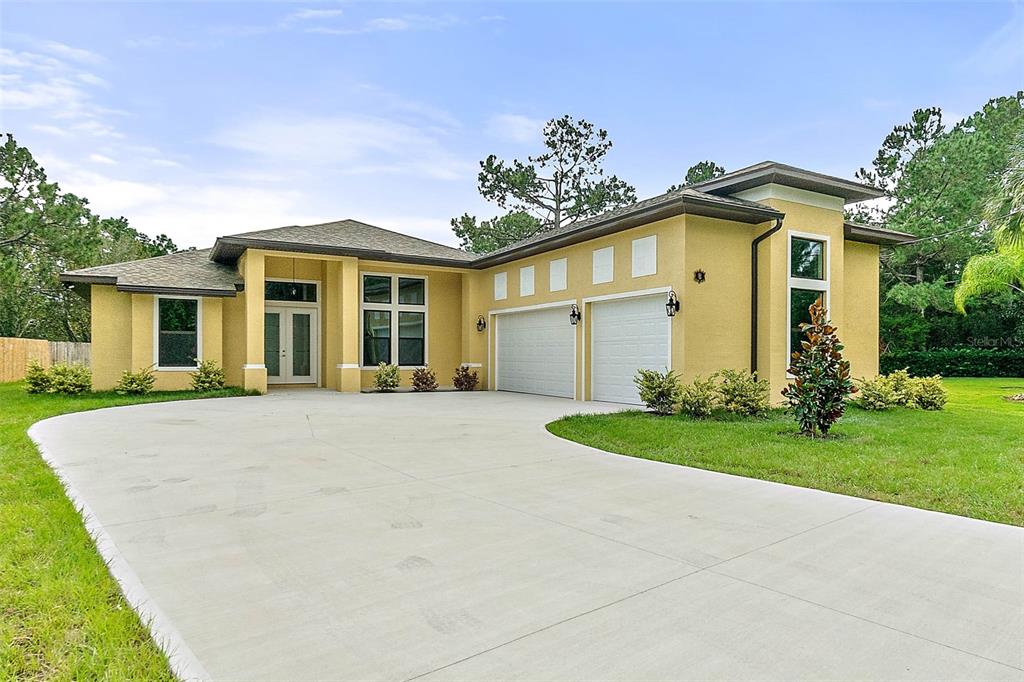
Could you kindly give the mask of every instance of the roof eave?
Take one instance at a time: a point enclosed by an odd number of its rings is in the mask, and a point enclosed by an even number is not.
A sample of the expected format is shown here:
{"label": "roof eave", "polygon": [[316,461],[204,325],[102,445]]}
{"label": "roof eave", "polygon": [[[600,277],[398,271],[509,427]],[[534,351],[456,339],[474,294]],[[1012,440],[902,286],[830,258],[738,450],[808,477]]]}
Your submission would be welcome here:
{"label": "roof eave", "polygon": [[884,197],[886,193],[876,188],[860,183],[800,169],[770,166],[703,182],[694,187],[701,191],[716,194],[731,194],[767,184],[777,184],[843,198],[845,205]]}
{"label": "roof eave", "polygon": [[379,250],[331,246],[280,241],[230,237],[219,237],[211,251],[210,259],[220,263],[234,264],[246,249],[252,248],[264,250],[281,251],[338,256],[349,256],[367,260],[375,260],[410,264],[465,268],[471,267],[472,261],[446,258],[400,254]]}
{"label": "roof eave", "polygon": [[914,235],[870,226],[846,222],[844,226],[844,236],[846,240],[887,246],[891,246],[909,242],[917,238]]}

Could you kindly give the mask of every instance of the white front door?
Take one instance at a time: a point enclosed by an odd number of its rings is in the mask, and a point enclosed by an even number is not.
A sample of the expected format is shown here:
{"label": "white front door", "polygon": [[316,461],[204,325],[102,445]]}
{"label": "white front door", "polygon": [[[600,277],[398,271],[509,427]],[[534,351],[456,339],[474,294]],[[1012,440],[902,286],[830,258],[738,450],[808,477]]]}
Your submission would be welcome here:
{"label": "white front door", "polygon": [[265,362],[269,383],[287,384],[298,383],[317,383],[319,350],[318,345],[318,312],[315,308],[268,306],[265,310],[265,336],[264,340]]}
{"label": "white front door", "polygon": [[664,371],[670,364],[670,319],[666,314],[663,295],[617,299],[591,304],[591,326],[592,400],[599,401],[639,404],[639,393],[633,381],[638,368]]}
{"label": "white front door", "polygon": [[496,363],[497,389],[502,390],[570,398],[574,397],[575,379],[575,348],[576,328],[570,324],[568,307],[554,307],[540,310],[501,314],[496,317]]}

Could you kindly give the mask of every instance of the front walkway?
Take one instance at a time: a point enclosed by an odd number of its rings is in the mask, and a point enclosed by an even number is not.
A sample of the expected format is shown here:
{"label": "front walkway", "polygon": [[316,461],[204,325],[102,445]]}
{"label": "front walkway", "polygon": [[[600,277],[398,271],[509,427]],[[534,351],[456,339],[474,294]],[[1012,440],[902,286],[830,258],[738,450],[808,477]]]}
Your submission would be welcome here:
{"label": "front walkway", "polygon": [[599,452],[549,436],[542,425],[565,413],[609,407],[517,394],[347,395],[308,389],[262,397],[157,404],[68,415],[41,422],[31,432],[89,512],[114,571],[173,652],[174,665],[184,674],[221,679],[807,679],[1024,679],[1024,529]]}

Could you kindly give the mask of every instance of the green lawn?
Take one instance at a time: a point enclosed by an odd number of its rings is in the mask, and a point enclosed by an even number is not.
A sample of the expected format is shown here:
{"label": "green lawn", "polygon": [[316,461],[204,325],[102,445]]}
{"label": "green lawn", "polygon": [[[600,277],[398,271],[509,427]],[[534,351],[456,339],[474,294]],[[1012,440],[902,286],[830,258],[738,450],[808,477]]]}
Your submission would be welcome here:
{"label": "green lawn", "polygon": [[611,452],[818,489],[1016,525],[1024,525],[1024,404],[1005,401],[1003,395],[1024,392],[1024,379],[963,379],[946,379],[951,398],[944,412],[929,412],[900,408],[884,412],[868,412],[852,406],[834,431],[836,439],[814,441],[799,436],[793,418],[778,410],[766,419],[737,419],[730,421],[696,421],[683,416],[659,417],[639,411],[605,415],[574,415],[547,425],[552,434]]}
{"label": "green lawn", "polygon": [[173,680],[164,657],[133,610],[126,603],[54,473],[46,465],[25,432],[32,423],[54,415],[120,405],[184,399],[243,395],[238,388],[209,393],[154,393],[141,397],[126,397],[107,392],[77,396],[27,395],[21,384],[0,384],[0,679],[107,680]]}

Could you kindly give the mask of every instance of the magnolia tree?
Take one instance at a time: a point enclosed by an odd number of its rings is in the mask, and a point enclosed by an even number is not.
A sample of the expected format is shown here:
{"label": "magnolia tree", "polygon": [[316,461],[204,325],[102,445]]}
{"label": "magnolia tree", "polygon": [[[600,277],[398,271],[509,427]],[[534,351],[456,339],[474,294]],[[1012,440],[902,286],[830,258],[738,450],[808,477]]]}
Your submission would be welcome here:
{"label": "magnolia tree", "polygon": [[801,343],[801,349],[793,352],[788,372],[795,378],[782,392],[804,435],[812,437],[826,437],[831,428],[843,416],[847,400],[856,389],[850,376],[850,363],[842,357],[843,347],[822,303],[819,299],[810,308],[811,323],[801,324],[801,330],[807,338]]}

